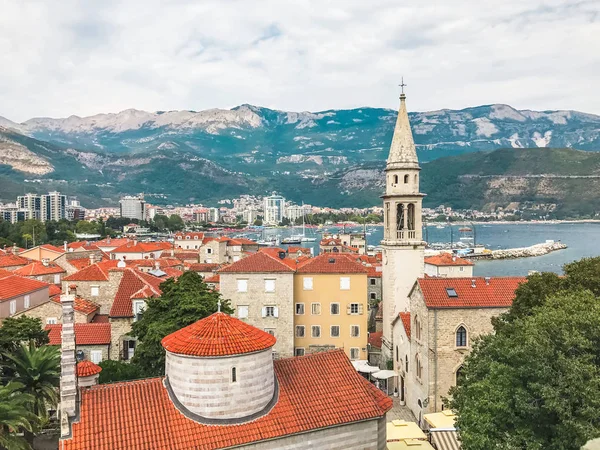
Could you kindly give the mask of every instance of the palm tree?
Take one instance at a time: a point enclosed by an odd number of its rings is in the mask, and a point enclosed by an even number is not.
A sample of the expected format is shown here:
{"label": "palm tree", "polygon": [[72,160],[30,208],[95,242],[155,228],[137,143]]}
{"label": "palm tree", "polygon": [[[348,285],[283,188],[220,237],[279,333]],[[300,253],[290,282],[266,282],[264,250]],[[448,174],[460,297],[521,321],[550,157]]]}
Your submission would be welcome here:
{"label": "palm tree", "polygon": [[[48,408],[57,406],[58,400],[58,388],[60,381],[60,353],[58,347],[48,346],[36,347],[32,341],[28,344],[22,344],[12,352],[4,354],[5,361],[2,363],[15,375],[11,378],[22,385],[20,391],[33,397],[31,405],[32,411],[42,422],[48,419]],[[32,430],[25,430],[25,436],[30,445],[34,444]]]}
{"label": "palm tree", "polygon": [[39,421],[38,417],[29,409],[34,400],[33,396],[29,394],[23,394],[20,390],[25,386],[16,382],[11,382],[5,386],[0,387],[0,448],[4,448],[10,450],[23,450],[32,448],[24,438],[14,433],[20,431],[31,432],[33,428]]}

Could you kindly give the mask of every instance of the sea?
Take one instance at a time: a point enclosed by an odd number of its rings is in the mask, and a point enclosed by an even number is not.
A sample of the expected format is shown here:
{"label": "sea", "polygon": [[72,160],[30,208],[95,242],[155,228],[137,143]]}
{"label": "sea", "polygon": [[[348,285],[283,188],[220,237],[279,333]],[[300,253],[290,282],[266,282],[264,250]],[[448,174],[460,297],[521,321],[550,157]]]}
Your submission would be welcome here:
{"label": "sea", "polygon": [[[531,270],[561,273],[564,264],[586,257],[600,256],[600,223],[507,223],[456,225],[437,228],[435,225],[424,227],[423,235],[429,243],[447,243],[460,241],[461,237],[467,238],[461,229],[467,227],[473,230],[468,237],[474,237],[477,244],[482,244],[490,250],[525,247],[545,242],[549,240],[560,241],[567,245],[566,249],[556,251],[543,256],[505,260],[480,260],[475,262],[474,274],[478,276],[526,276]],[[265,229],[262,234],[249,236],[254,239],[267,238],[279,235],[284,237],[301,232],[300,227],[295,229]],[[383,226],[367,225],[367,244],[378,247],[383,237]],[[306,228],[306,235],[317,239],[313,242],[304,242],[301,246],[312,248],[315,255],[319,253],[319,241],[322,235],[311,228]],[[343,228],[329,226],[324,229],[331,233],[341,233]],[[363,232],[362,227],[346,228],[346,231]]]}

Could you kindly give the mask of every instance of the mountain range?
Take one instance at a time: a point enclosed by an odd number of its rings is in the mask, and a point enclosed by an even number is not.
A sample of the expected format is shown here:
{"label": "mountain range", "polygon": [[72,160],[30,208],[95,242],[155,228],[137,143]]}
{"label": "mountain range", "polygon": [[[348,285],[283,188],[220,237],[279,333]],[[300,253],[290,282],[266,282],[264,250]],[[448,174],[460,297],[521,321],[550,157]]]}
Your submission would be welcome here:
{"label": "mountain range", "polygon": [[[379,204],[382,175],[396,117],[394,110],[367,107],[349,110],[333,110],[318,112],[286,112],[248,105],[242,105],[230,110],[148,112],[130,109],[116,114],[100,114],[88,117],[71,116],[63,119],[35,118],[18,124],[0,116],[0,200],[8,201],[21,192],[54,189],[78,196],[86,206],[116,205],[121,194],[145,192],[150,202],[160,204],[211,202],[245,193],[262,195],[276,190],[292,200],[327,206],[366,206]],[[431,162],[440,158],[508,147],[515,149],[556,147],[593,151],[600,149],[600,116],[574,111],[543,111],[517,110],[507,105],[496,104],[456,110],[444,110],[409,113],[425,184]],[[434,201],[452,204],[451,195],[429,191],[429,204]]]}

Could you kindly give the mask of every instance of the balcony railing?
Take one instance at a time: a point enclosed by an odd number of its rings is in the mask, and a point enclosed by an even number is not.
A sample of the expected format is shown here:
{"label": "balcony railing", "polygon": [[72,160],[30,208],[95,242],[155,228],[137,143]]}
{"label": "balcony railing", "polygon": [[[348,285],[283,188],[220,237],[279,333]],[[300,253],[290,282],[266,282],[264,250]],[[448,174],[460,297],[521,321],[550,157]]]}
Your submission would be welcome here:
{"label": "balcony railing", "polygon": [[397,239],[401,240],[408,239],[416,239],[416,231],[414,230],[408,230],[406,231],[402,230],[398,230],[396,234],[397,234]]}

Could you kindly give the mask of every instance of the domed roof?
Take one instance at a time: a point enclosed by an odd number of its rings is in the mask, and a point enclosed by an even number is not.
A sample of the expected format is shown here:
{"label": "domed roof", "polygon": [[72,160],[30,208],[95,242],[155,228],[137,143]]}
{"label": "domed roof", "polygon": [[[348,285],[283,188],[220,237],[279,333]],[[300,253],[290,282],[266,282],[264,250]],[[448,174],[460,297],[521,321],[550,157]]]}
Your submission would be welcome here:
{"label": "domed roof", "polygon": [[101,372],[102,368],[96,364],[88,360],[85,360],[78,363],[76,367],[78,377],[87,377],[95,375]]}
{"label": "domed roof", "polygon": [[162,341],[163,347],[170,352],[178,354],[202,357],[216,357],[249,353],[265,350],[273,346],[277,340],[272,335],[221,312],[217,312],[206,318],[200,320],[165,337]]}

